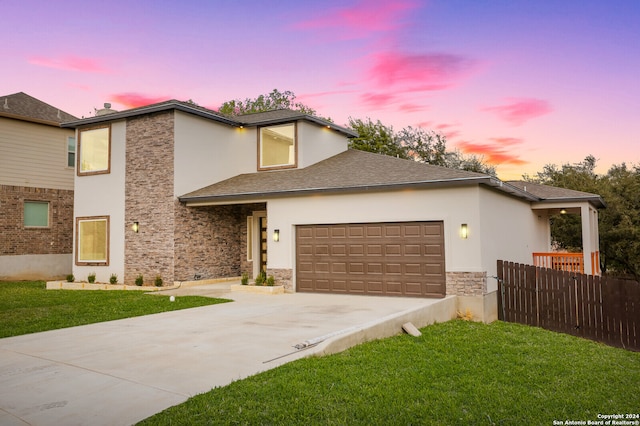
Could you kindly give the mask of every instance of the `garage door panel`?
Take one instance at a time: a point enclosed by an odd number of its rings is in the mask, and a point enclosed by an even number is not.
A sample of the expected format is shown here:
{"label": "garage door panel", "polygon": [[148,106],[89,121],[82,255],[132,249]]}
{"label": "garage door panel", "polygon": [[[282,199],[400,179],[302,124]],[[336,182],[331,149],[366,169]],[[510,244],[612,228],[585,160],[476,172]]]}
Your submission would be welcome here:
{"label": "garage door panel", "polygon": [[349,280],[349,285],[348,287],[349,293],[357,293],[364,294],[365,292],[365,282],[361,280]]}
{"label": "garage door panel", "polygon": [[401,256],[402,254],[402,246],[399,244],[386,244],[385,247],[385,255],[388,256]]}
{"label": "garage door panel", "polygon": [[443,222],[404,222],[399,223],[342,224],[330,225],[302,225],[297,227],[296,242],[296,279],[297,291],[350,294],[425,297],[445,297],[444,239]]}
{"label": "garage door panel", "polygon": [[365,246],[362,244],[349,244],[348,249],[348,255],[351,256],[363,256],[365,252]]}
{"label": "garage door panel", "polygon": [[367,263],[366,266],[366,271],[369,275],[370,274],[382,275],[383,271],[383,264],[381,263]]}
{"label": "garage door panel", "polygon": [[383,252],[383,246],[380,244],[367,244],[366,247],[366,255],[371,257],[372,256],[382,256]]}
{"label": "garage door panel", "polygon": [[382,225],[367,225],[365,229],[366,229],[366,237],[371,238],[378,238],[382,237],[383,233],[383,229]]}
{"label": "garage door panel", "polygon": [[345,244],[335,244],[330,246],[330,252],[331,256],[346,256],[347,254],[347,245]]}
{"label": "garage door panel", "polygon": [[365,264],[362,262],[349,262],[348,265],[348,273],[355,274],[364,274],[365,270]]}

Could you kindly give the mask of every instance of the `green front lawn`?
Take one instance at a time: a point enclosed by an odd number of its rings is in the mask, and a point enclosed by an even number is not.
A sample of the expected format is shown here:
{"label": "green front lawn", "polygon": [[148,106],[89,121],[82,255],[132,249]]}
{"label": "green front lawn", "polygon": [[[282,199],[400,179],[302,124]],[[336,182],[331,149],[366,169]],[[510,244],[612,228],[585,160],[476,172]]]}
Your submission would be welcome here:
{"label": "green front lawn", "polygon": [[177,297],[174,302],[170,302],[168,296],[148,295],[141,291],[46,290],[44,281],[22,282],[0,282],[0,338],[81,325],[196,307],[226,302],[230,300],[190,296]]}
{"label": "green front lawn", "polygon": [[148,418],[140,425],[264,425],[552,425],[554,421],[597,421],[599,414],[640,413],[640,354],[606,346],[595,342],[522,325],[499,322],[488,325],[457,320],[424,328],[420,338],[403,335],[360,345],[342,353],[326,357],[302,359],[192,398],[185,403]]}

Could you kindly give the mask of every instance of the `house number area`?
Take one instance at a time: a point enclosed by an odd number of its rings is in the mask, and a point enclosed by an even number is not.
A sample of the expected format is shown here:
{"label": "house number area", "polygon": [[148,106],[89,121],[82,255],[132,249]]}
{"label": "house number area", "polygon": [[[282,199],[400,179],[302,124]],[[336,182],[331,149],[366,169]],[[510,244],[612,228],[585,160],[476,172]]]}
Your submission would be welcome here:
{"label": "house number area", "polygon": [[605,426],[624,425],[640,425],[640,413],[628,413],[626,414],[598,414],[596,419],[590,420],[553,420],[553,425],[601,425]]}

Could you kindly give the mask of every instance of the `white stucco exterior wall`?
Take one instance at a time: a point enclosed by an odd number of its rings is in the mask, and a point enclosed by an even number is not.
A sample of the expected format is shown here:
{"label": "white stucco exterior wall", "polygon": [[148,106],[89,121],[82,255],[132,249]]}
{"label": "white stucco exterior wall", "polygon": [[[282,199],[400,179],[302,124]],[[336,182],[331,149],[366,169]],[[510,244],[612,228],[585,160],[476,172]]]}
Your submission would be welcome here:
{"label": "white stucco exterior wall", "polygon": [[[506,196],[488,188],[480,188],[480,227],[477,231],[481,234],[482,242],[480,250],[482,258],[482,269],[487,271],[488,276],[495,276],[497,269],[497,260],[503,260],[529,264],[533,262],[532,252],[543,252],[548,251],[550,235],[549,224],[549,219],[545,211],[533,211],[529,202],[512,197]],[[489,292],[497,290],[497,280],[489,278],[486,286]]]}
{"label": "white stucco exterior wall", "polygon": [[[108,283],[111,273],[117,274],[120,284],[124,278],[124,239],[125,223],[124,219],[125,205],[125,159],[126,137],[126,122],[122,120],[111,124],[111,170],[109,174],[104,174],[85,176],[75,176],[74,212],[73,273],[77,281],[86,281],[89,274],[95,272],[97,282]],[[109,245],[110,249],[109,266],[75,266],[76,248],[76,217],[109,216]]]}
{"label": "white stucco exterior wall", "polygon": [[[280,229],[280,242],[275,242],[268,238],[268,267],[275,269],[295,269],[295,226],[302,224],[415,221],[443,221],[445,233],[445,263],[447,272],[486,272],[488,276],[496,276],[496,261],[500,259],[517,262],[532,264],[532,252],[548,250],[549,238],[549,225],[546,213],[532,210],[529,202],[505,195],[484,187],[468,187],[358,194],[321,195],[271,200],[267,204],[269,237],[275,229]],[[469,233],[467,239],[461,239],[459,227],[467,223]],[[487,292],[497,290],[497,280],[489,278]]]}
{"label": "white stucco exterior wall", "polygon": [[303,168],[347,150],[348,146],[348,139],[341,134],[326,127],[321,126],[301,121],[297,125],[298,151],[298,167]]}
{"label": "white stucco exterior wall", "polygon": [[181,112],[175,111],[175,143],[174,164],[175,180],[174,189],[175,195],[179,196],[240,174],[256,172],[257,168],[257,133],[255,128],[247,128],[241,129]]}
{"label": "white stucco exterior wall", "polygon": [[[480,218],[478,207],[479,188],[474,187],[444,189],[412,190],[378,193],[319,195],[271,200],[267,202],[268,220],[268,235],[272,235],[274,229],[280,229],[280,242],[275,242],[269,237],[268,242],[268,267],[278,269],[293,269],[295,265],[295,226],[302,224],[317,224],[412,221],[443,221],[445,233],[445,262],[447,271],[463,271],[478,272],[484,270],[480,253],[480,234],[473,230],[479,229]],[[471,232],[468,239],[460,239],[459,230],[462,223],[467,223]]]}
{"label": "white stucco exterior wall", "polygon": [[[181,112],[175,111],[175,155],[174,159],[175,175],[174,195],[179,196],[240,174],[258,172],[258,127],[238,128]],[[348,139],[336,131],[298,120],[297,124],[298,168],[303,168],[347,150]]]}

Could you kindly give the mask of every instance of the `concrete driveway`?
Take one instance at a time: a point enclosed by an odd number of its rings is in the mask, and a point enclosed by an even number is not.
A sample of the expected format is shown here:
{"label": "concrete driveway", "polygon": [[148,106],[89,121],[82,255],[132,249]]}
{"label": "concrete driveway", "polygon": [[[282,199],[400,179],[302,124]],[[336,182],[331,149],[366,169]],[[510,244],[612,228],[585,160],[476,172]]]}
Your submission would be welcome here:
{"label": "concrete driveway", "polygon": [[[448,319],[455,314],[455,298],[433,299],[398,298],[308,294],[261,295],[229,292],[228,285],[213,285],[174,290],[170,294],[197,294],[235,299],[231,303],[171,312],[9,338],[0,339],[0,425],[130,425],[198,394],[305,356],[335,352],[363,341],[399,333],[402,322],[411,321],[417,326]],[[320,344],[298,352],[294,346],[304,342]]]}

